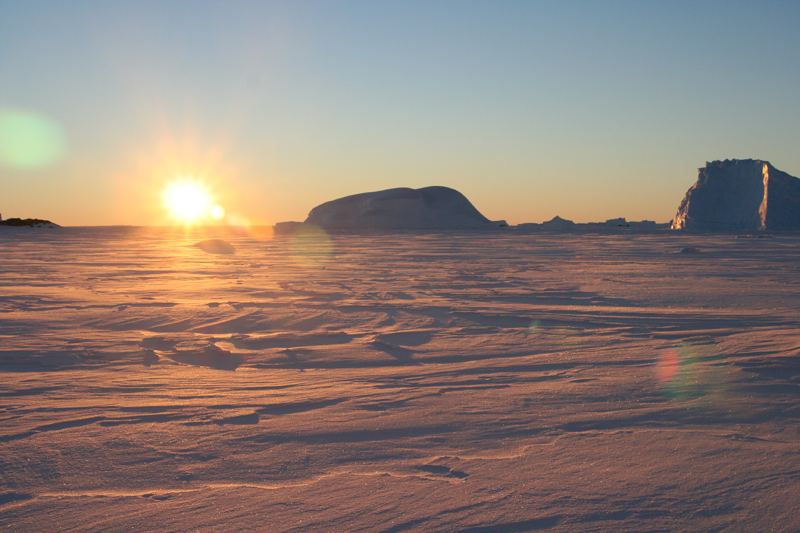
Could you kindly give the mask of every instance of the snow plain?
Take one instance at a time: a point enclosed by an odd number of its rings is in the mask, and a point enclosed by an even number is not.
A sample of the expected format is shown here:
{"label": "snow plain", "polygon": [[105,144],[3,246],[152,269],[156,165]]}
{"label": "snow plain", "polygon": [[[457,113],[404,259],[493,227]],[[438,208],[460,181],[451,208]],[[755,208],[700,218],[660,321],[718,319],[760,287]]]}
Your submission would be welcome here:
{"label": "snow plain", "polygon": [[[178,230],[158,228],[55,228],[0,231],[0,527],[7,531],[375,531],[513,532],[528,531],[799,531],[800,522],[800,234],[753,235],[615,231],[522,233],[518,231],[281,236],[265,241],[219,229]],[[190,245],[219,238],[234,246],[236,253],[212,254]]]}

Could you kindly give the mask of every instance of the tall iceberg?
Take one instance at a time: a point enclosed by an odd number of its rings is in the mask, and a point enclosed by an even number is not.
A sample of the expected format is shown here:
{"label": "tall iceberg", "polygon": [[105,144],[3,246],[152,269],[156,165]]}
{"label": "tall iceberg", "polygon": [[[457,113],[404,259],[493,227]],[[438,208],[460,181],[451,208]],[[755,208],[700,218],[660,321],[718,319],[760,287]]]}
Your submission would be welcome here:
{"label": "tall iceberg", "polygon": [[741,230],[771,230],[800,229],[800,179],[779,170],[766,161],[746,159],[708,162],[705,168],[698,169],[698,180],[688,191],[681,203],[671,225],[672,229]]}

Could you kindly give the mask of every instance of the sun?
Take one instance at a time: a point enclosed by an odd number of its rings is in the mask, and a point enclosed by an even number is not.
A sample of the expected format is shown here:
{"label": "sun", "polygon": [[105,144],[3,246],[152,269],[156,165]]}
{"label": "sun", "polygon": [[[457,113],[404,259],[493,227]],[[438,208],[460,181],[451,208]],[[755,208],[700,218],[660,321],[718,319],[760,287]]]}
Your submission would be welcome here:
{"label": "sun", "polygon": [[162,195],[164,205],[173,217],[182,221],[187,224],[197,222],[205,218],[210,217],[217,219],[221,218],[222,208],[214,204],[211,195],[204,185],[190,179],[182,179],[168,184]]}

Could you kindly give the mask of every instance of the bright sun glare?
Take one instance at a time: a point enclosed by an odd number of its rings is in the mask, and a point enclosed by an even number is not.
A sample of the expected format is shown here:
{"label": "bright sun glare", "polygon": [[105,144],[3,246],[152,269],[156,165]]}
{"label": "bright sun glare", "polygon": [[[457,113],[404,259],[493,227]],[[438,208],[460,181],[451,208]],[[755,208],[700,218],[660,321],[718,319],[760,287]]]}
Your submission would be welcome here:
{"label": "bright sun glare", "polygon": [[171,183],[167,186],[162,195],[165,206],[172,216],[186,223],[192,223],[209,216],[218,219],[222,217],[223,211],[221,207],[213,204],[212,199],[207,189],[199,183],[189,180],[183,180]]}

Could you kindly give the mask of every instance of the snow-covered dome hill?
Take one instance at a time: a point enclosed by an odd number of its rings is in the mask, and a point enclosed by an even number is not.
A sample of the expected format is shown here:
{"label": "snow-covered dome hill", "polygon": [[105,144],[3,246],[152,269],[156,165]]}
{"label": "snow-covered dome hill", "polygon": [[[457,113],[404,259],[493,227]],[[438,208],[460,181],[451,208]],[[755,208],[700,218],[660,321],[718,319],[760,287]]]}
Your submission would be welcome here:
{"label": "snow-covered dome hill", "polygon": [[504,221],[492,222],[480,213],[463,194],[451,188],[439,186],[432,186],[418,189],[404,188],[396,188],[373,192],[352,195],[324,203],[312,209],[305,223],[316,225],[327,230],[351,230],[374,229],[390,230],[405,229],[473,229],[490,228],[505,225]]}

